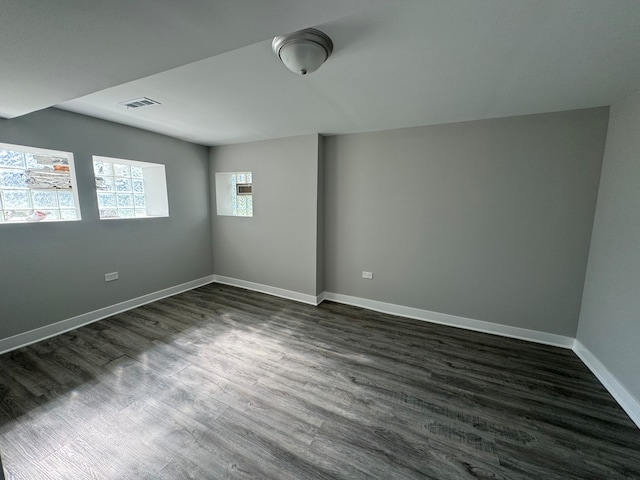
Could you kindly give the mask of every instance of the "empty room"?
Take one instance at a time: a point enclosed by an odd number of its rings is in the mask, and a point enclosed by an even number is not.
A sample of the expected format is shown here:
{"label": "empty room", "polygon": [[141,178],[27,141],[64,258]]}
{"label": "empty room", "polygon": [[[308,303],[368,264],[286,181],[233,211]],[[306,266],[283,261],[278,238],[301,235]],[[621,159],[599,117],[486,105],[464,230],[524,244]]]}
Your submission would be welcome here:
{"label": "empty room", "polygon": [[640,479],[640,15],[638,0],[322,0],[67,1],[7,0],[0,16],[0,377],[0,480],[231,479]]}

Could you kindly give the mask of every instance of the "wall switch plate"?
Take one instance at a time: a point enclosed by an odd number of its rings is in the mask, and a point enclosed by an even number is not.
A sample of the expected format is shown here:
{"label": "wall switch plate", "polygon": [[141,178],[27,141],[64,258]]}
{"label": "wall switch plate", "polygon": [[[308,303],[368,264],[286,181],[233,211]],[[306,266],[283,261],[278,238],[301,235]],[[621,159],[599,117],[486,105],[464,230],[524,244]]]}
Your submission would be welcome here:
{"label": "wall switch plate", "polygon": [[105,281],[107,282],[117,280],[119,277],[118,272],[114,272],[110,273],[106,273],[105,276]]}
{"label": "wall switch plate", "polygon": [[372,272],[362,271],[362,278],[368,279],[372,279]]}

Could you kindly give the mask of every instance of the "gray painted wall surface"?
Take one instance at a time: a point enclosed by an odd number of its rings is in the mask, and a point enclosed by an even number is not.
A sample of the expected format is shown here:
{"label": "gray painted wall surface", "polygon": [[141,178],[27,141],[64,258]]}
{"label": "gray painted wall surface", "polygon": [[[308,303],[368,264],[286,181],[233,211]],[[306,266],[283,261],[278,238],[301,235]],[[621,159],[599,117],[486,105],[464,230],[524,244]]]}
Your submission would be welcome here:
{"label": "gray painted wall surface", "polygon": [[[562,335],[575,336],[578,319],[608,118],[608,108],[603,108],[331,137],[325,138],[325,291]],[[362,270],[373,271],[373,280],[361,279]]]}
{"label": "gray painted wall surface", "polygon": [[[250,218],[212,215],[215,274],[316,296],[317,243],[318,149],[319,136],[315,134],[281,139],[216,147],[211,149],[211,184],[215,185],[213,175],[217,172],[235,172],[250,171],[253,175],[253,194],[254,216]],[[215,192],[212,192],[212,202],[215,206]]]}
{"label": "gray painted wall surface", "polygon": [[590,251],[577,339],[591,351],[640,403],[640,160],[640,92],[612,106],[601,180]]}
{"label": "gray painted wall surface", "polygon": [[[82,216],[82,221],[74,222],[23,224],[0,224],[0,338],[4,338],[212,274],[212,265],[207,148],[136,129],[55,109],[48,109],[11,120],[0,120],[0,142],[18,144],[73,152],[74,156]],[[170,218],[99,221],[91,154],[159,163],[166,165]],[[104,273],[118,271],[121,279],[108,283],[104,282]]]}

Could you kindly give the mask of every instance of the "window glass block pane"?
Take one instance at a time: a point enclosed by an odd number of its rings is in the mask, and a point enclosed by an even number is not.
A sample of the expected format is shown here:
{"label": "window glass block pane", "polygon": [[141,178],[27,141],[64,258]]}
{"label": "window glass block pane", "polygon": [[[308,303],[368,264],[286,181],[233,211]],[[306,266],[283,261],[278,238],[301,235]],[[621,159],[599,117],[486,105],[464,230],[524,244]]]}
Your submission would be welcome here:
{"label": "window glass block pane", "polygon": [[100,176],[104,175],[106,176],[113,175],[113,171],[112,164],[108,162],[106,162],[94,161],[94,172],[96,176]]}
{"label": "window glass block pane", "polygon": [[116,208],[116,195],[108,193],[97,193],[98,201],[98,205],[100,209]]}
{"label": "window glass block pane", "polygon": [[54,172],[59,173],[63,173],[70,174],[70,167],[68,163],[68,160],[63,158],[53,157],[53,168]]}
{"label": "window glass block pane", "polygon": [[236,215],[239,216],[246,216],[247,206],[246,196],[238,196],[237,199],[237,208]]}
{"label": "window glass block pane", "polygon": [[3,208],[10,209],[31,208],[31,197],[29,191],[9,191],[5,190],[2,193]]}
{"label": "window glass block pane", "polygon": [[24,155],[27,169],[43,169],[63,171],[68,172],[69,170],[69,162],[67,158],[36,154],[26,153]]}
{"label": "window glass block pane", "polygon": [[[74,217],[78,215],[75,209],[75,201],[72,191],[72,184],[73,178],[70,166],[71,160],[61,152],[57,155],[38,152],[36,153],[29,147],[23,147],[17,146],[15,150],[0,150],[0,214],[5,222],[27,222],[43,220],[58,220],[62,219],[59,209],[61,204],[73,212]],[[37,213],[47,213],[39,219]]]}
{"label": "window glass block pane", "polygon": [[100,191],[108,191],[112,192],[115,191],[115,181],[114,177],[106,176],[97,177],[95,178],[96,184],[96,189]]}
{"label": "window glass block pane", "polygon": [[4,217],[5,221],[10,222],[24,222],[39,221],[39,219],[44,219],[46,216],[46,214],[36,218],[35,211],[32,209],[16,209],[12,210],[4,210]]}
{"label": "window glass block pane", "polygon": [[133,196],[134,200],[134,204],[135,208],[146,208],[146,202],[145,195],[143,194],[134,194]]}
{"label": "window glass block pane", "polygon": [[75,202],[73,194],[71,192],[63,191],[57,191],[59,206],[62,208],[75,208]]}
{"label": "window glass block pane", "polygon": [[[136,162],[132,165],[126,160],[118,160],[100,157],[94,157],[94,164],[110,164],[112,169],[112,175],[96,175],[96,191],[99,196],[98,203],[102,218],[147,217],[147,207],[152,207],[160,211],[162,217],[169,214],[165,213],[166,207],[160,204],[160,199],[153,198],[150,204],[145,194],[145,181],[144,176],[146,166],[158,167],[158,164],[142,162]],[[151,185],[156,186],[166,194],[166,180],[154,177],[151,180]],[[115,214],[109,210],[116,210]],[[113,193],[113,197],[107,196]]]}
{"label": "window glass block pane", "polygon": [[132,187],[131,184],[131,179],[127,178],[116,178],[115,181],[116,192],[131,192]]}
{"label": "window glass block pane", "polygon": [[[30,154],[29,163],[30,165],[34,165],[34,168],[47,168],[51,170],[69,171],[68,166],[68,161],[66,158],[47,155],[37,154]],[[55,168],[55,166],[62,167],[66,168]]]}
{"label": "window glass block pane", "polygon": [[132,181],[133,191],[137,193],[143,193],[144,191],[144,180],[135,179],[133,180]]}
{"label": "window glass block pane", "polygon": [[252,196],[247,196],[247,216],[253,216],[253,207]]}
{"label": "window glass block pane", "polygon": [[27,186],[33,189],[49,189],[53,188],[58,189],[72,189],[70,172],[55,172],[50,169],[34,169],[32,170],[27,170],[25,182]]}
{"label": "window glass block pane", "polygon": [[59,210],[38,210],[41,212],[46,214],[46,216],[44,220],[59,220],[60,218]]}
{"label": "window glass block pane", "polygon": [[242,173],[240,173],[236,175],[236,183],[246,183],[246,175]]}
{"label": "window glass block pane", "polygon": [[32,204],[34,208],[43,209],[41,208],[49,209],[58,207],[58,198],[56,192],[46,191],[45,192],[39,191],[32,191]]}
{"label": "window glass block pane", "polygon": [[250,172],[246,174],[246,183],[252,183],[252,173]]}
{"label": "window glass block pane", "polygon": [[67,210],[63,209],[64,210],[60,210],[60,216],[62,219],[69,220],[73,220],[77,219],[77,214],[75,210],[76,209],[71,210]]}
{"label": "window glass block pane", "polygon": [[32,158],[36,163],[36,168],[44,168],[46,167],[52,170],[53,168],[53,161],[51,157],[36,154],[32,154]]}
{"label": "window glass block pane", "polygon": [[117,210],[115,209],[101,209],[100,208],[99,213],[100,218],[116,218],[118,217]]}
{"label": "window glass block pane", "polygon": [[29,153],[24,153],[26,168],[29,169],[42,168],[42,166],[38,164],[38,162],[36,158],[34,158],[34,155]]}
{"label": "window glass block pane", "polygon": [[26,177],[23,170],[4,170],[0,169],[0,187],[19,188],[26,188]]}
{"label": "window glass block pane", "polygon": [[118,208],[133,208],[133,198],[131,194],[118,194],[117,197],[117,203]]}
{"label": "window glass block pane", "polygon": [[128,165],[117,164],[113,164],[113,167],[114,175],[124,177],[130,177],[131,175],[130,170],[130,166]]}
{"label": "window glass block pane", "polygon": [[0,149],[0,167],[19,168],[25,168],[25,161],[23,153],[8,150]]}

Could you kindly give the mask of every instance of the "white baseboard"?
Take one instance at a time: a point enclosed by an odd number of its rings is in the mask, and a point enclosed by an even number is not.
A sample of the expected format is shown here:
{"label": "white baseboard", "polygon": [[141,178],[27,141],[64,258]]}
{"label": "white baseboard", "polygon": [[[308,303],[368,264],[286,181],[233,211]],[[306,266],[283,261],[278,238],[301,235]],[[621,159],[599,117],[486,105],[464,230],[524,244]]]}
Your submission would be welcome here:
{"label": "white baseboard", "polygon": [[640,401],[633,396],[604,365],[595,355],[578,340],[576,338],[573,349],[576,354],[598,379],[607,390],[614,398],[637,426],[640,428]]}
{"label": "white baseboard", "polygon": [[161,299],[208,284],[214,281],[215,276],[211,275],[145,295],[80,315],[3,339],[0,339],[0,354],[4,353],[44,340],[105,318]]}
{"label": "white baseboard", "polygon": [[328,292],[324,292],[324,299],[365,308],[372,310],[414,319],[486,333],[525,340],[569,349],[573,348],[574,338],[538,331],[478,320],[430,311],[367,299]]}
{"label": "white baseboard", "polygon": [[322,292],[315,298],[317,298],[317,302],[316,305],[318,305],[323,302],[326,298],[326,292]]}
{"label": "white baseboard", "polygon": [[253,282],[218,275],[214,275],[216,283],[224,284],[271,295],[304,303],[316,306],[322,301],[318,299],[323,295],[317,296],[311,295]]}

